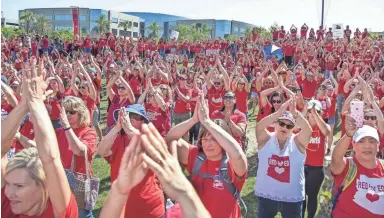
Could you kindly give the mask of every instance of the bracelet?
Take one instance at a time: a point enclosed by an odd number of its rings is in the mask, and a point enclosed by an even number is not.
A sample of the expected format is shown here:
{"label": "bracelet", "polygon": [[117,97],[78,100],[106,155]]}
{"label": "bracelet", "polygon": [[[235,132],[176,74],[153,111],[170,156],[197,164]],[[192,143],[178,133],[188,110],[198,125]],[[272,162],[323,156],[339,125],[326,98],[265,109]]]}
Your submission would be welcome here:
{"label": "bracelet", "polygon": [[64,128],[64,131],[67,131],[71,129],[71,127],[67,127],[69,128]]}

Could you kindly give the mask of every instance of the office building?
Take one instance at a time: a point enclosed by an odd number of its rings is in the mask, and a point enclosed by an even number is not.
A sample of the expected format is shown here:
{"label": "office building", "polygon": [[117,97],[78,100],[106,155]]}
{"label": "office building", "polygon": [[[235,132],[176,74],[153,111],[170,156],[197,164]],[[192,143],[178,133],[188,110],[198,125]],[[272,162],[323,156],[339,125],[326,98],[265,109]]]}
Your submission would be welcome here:
{"label": "office building", "polygon": [[159,34],[161,37],[163,33],[165,28],[164,25],[166,22],[170,22],[180,20],[186,20],[189,18],[167,14],[158,13],[142,12],[121,12],[127,14],[128,14],[139,17],[145,20],[143,29],[145,33],[144,35],[148,37],[151,31],[146,28],[151,25],[153,22],[157,22],[157,23],[161,29],[161,30]]}
{"label": "office building", "polygon": [[[101,9],[79,8],[79,32],[86,34],[90,34],[95,37],[98,34],[93,30],[97,26],[96,19],[97,21],[102,14],[109,21],[110,25],[109,31],[119,36],[126,36],[139,37],[140,30],[139,25],[142,20],[138,17],[118,12],[105,10]],[[53,30],[60,30],[64,29],[71,30],[73,29],[72,7],[68,7],[66,8],[34,8],[22,10],[19,11],[19,18],[24,11],[29,11],[33,12],[36,16],[45,16],[49,22]],[[125,30],[121,27],[118,26],[120,22],[124,21],[129,21],[131,24],[130,28]],[[32,26],[33,29],[33,23]]]}
{"label": "office building", "polygon": [[164,38],[170,39],[168,38],[172,30],[177,30],[178,25],[186,25],[190,26],[195,24],[197,28],[201,28],[205,24],[210,31],[209,38],[224,38],[229,35],[242,36],[247,28],[251,28],[255,27],[255,25],[239,21],[231,20],[225,20],[205,19],[190,19],[186,20],[180,20],[165,22],[164,25]]}
{"label": "office building", "polygon": [[1,27],[9,27],[18,28],[19,26],[19,21],[14,19],[9,19],[2,17],[1,20]]}

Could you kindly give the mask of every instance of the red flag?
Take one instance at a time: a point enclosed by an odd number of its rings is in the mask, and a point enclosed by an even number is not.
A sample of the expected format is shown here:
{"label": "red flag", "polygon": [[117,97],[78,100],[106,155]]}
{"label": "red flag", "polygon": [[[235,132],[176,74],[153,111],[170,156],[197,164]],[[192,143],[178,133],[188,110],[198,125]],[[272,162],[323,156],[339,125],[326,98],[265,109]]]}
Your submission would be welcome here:
{"label": "red flag", "polygon": [[73,23],[74,35],[77,36],[75,35],[79,35],[79,12],[78,8],[74,8],[72,9]]}

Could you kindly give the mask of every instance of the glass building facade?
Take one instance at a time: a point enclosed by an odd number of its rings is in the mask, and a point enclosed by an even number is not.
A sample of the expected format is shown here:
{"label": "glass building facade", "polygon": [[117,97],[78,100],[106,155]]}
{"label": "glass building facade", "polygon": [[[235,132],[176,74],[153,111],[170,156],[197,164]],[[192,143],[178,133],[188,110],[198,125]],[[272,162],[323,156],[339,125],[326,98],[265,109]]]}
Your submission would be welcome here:
{"label": "glass building facade", "polygon": [[229,35],[231,34],[231,21],[227,20],[216,20],[216,24],[215,35],[216,38],[224,38]]}
{"label": "glass building facade", "polygon": [[90,28],[89,28],[92,33],[92,30],[97,26],[96,22],[93,22],[97,20],[98,20],[101,15],[104,15],[107,20],[109,19],[109,14],[107,10],[97,9],[91,9],[89,10],[90,20]]}
{"label": "glass building facade", "polygon": [[152,24],[152,23],[156,21],[159,26],[160,26],[162,30],[159,33],[159,35],[163,35],[164,30],[164,23],[167,22],[181,20],[189,19],[188,18],[177,16],[165,14],[158,13],[138,12],[121,12],[127,14],[139,17],[145,20],[144,22],[145,24],[145,36],[147,36],[150,34],[150,30],[149,30],[146,28]]}

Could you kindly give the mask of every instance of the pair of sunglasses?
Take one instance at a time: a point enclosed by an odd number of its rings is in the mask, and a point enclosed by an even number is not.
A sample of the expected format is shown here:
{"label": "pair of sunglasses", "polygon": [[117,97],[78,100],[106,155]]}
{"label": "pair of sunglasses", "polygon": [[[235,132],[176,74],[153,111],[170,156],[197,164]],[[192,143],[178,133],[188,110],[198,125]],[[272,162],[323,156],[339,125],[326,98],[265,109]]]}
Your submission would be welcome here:
{"label": "pair of sunglasses", "polygon": [[285,123],[281,121],[277,121],[280,127],[284,127],[284,126],[289,130],[294,128],[294,125],[288,124]]}
{"label": "pair of sunglasses", "polygon": [[140,115],[132,113],[129,113],[129,118],[137,121],[144,121],[144,118]]}
{"label": "pair of sunglasses", "polygon": [[364,116],[364,119],[367,120],[372,119],[370,120],[375,120],[378,118],[375,116]]}
{"label": "pair of sunglasses", "polygon": [[282,101],[280,100],[272,100],[272,103],[282,103]]}
{"label": "pair of sunglasses", "polygon": [[214,85],[221,85],[221,82],[214,82]]}
{"label": "pair of sunglasses", "polygon": [[233,96],[224,96],[224,100],[230,100],[236,98]]}
{"label": "pair of sunglasses", "polygon": [[89,87],[85,86],[81,86],[78,88],[83,89],[87,89]]}
{"label": "pair of sunglasses", "polygon": [[76,111],[66,111],[67,116],[68,115],[72,115],[76,114]]}
{"label": "pair of sunglasses", "polygon": [[118,90],[125,90],[125,87],[121,86],[117,87]]}

